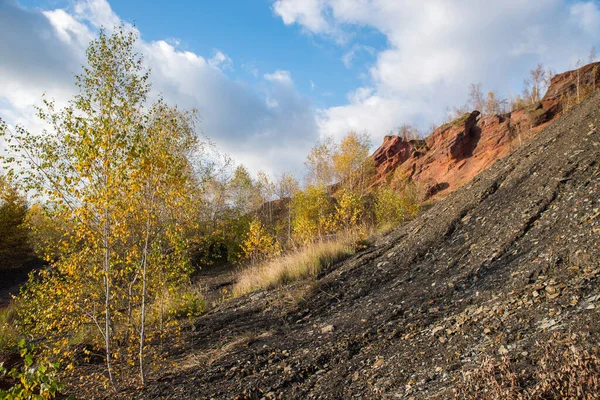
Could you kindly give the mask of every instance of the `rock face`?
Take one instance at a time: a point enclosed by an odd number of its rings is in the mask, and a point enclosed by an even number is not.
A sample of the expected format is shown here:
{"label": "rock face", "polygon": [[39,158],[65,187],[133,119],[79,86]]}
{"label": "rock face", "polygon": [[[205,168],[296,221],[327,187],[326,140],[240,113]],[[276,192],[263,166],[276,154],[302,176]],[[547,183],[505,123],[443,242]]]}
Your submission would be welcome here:
{"label": "rock face", "polygon": [[406,163],[412,159],[417,159],[425,154],[429,150],[424,140],[413,140],[407,141],[398,136],[385,136],[383,143],[371,156],[376,166],[376,178],[373,184],[374,186],[383,183],[387,177],[391,175],[398,166]]}
{"label": "rock face", "polygon": [[407,141],[397,136],[386,136],[382,145],[372,155],[376,168],[376,176],[372,185],[378,185],[386,181],[394,174],[421,183],[431,195],[438,193],[446,194],[472,180],[476,175],[490,166],[554,121],[563,110],[566,104],[574,103],[579,88],[581,98],[600,85],[600,63],[593,63],[576,70],[563,73],[555,76],[544,98],[537,103],[506,114],[482,116],[478,110],[440,127],[424,140],[413,140]]}
{"label": "rock face", "polygon": [[580,96],[585,96],[591,90],[595,91],[600,85],[600,63],[591,63],[577,70],[568,71],[564,73],[554,76],[551,80],[551,84],[542,100],[542,105],[544,109],[550,111],[553,116],[563,111],[563,106],[569,99],[577,96],[578,87],[579,85]]}

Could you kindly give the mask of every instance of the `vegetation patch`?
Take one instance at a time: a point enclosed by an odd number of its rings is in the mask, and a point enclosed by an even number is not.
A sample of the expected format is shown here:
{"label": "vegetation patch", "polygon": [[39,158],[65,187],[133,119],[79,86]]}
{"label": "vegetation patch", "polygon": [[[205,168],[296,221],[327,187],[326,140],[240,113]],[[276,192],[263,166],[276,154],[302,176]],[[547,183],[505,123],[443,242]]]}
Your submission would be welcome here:
{"label": "vegetation patch", "polygon": [[0,310],[0,351],[5,350],[11,350],[17,347],[19,339],[19,334],[17,329],[14,324],[14,321],[16,317],[17,307],[14,301],[11,301],[8,306]]}
{"label": "vegetation patch", "polygon": [[542,348],[541,356],[533,369],[520,369],[516,362],[507,357],[497,360],[486,357],[479,367],[463,374],[462,379],[457,385],[455,391],[455,399],[488,399],[492,400],[511,399],[527,400],[550,399],[584,399],[588,400],[600,398],[600,353],[597,347],[591,346],[584,341],[583,335],[573,334],[567,337],[556,334]]}
{"label": "vegetation patch", "polygon": [[354,247],[344,240],[317,242],[281,258],[272,260],[265,263],[250,267],[241,272],[234,287],[234,294],[239,295],[262,289],[279,286],[297,280],[317,276],[322,269],[332,265],[354,253]]}

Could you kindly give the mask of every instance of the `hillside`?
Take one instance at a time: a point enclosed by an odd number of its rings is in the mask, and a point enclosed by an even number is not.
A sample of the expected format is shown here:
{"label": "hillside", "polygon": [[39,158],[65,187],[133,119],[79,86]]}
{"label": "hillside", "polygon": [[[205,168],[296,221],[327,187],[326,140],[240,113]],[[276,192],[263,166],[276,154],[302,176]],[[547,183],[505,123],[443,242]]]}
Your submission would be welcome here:
{"label": "hillside", "polygon": [[579,338],[580,346],[593,345],[600,339],[599,291],[600,219],[600,96],[596,94],[517,149],[411,222],[400,227],[370,247],[325,271],[314,283],[302,282],[279,290],[263,291],[223,303],[196,320],[184,347],[173,350],[169,357],[178,366],[153,382],[142,392],[126,392],[123,396],[142,398],[433,398],[449,398],[464,372],[480,365],[484,357],[504,355],[519,365],[519,369],[533,372],[548,340],[556,333]]}

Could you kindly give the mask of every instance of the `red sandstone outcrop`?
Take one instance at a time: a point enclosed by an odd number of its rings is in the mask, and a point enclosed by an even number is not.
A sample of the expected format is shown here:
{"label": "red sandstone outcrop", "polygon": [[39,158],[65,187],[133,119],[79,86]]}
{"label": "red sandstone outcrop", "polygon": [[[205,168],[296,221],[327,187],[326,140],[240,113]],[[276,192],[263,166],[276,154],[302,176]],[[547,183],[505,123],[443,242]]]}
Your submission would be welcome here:
{"label": "red sandstone outcrop", "polygon": [[579,96],[585,96],[600,86],[600,63],[593,63],[576,70],[563,73],[552,78],[551,84],[541,102],[518,109],[506,114],[481,116],[480,111],[475,111],[438,128],[424,140],[405,140],[397,136],[386,136],[383,143],[371,156],[375,163],[376,173],[373,185],[378,185],[390,179],[393,174],[421,183],[431,195],[450,192],[468,182],[476,175],[489,167],[497,160],[558,118],[565,106],[574,102],[579,88]]}

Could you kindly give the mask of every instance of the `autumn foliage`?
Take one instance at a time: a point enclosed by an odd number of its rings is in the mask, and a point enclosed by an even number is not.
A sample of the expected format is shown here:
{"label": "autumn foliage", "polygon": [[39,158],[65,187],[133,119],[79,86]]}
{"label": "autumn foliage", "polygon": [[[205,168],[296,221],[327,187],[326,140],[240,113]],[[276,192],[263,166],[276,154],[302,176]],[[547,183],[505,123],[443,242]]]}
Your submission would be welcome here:
{"label": "autumn foliage", "polygon": [[[374,190],[369,185],[374,169],[368,135],[351,132],[338,143],[330,138],[318,143],[307,156],[308,175],[304,187],[289,173],[274,178],[260,171],[255,177],[242,165],[235,166],[229,158],[218,153],[212,144],[196,135],[196,111],[180,109],[151,94],[150,76],[135,48],[136,35],[122,26],[110,33],[102,29],[86,50],[87,62],[75,81],[78,92],[63,109],[46,97],[36,113],[48,129],[35,133],[22,126],[9,126],[0,119],[0,134],[7,145],[8,154],[1,159],[6,175],[0,182],[0,268],[16,266],[34,252],[48,264],[32,276],[11,305],[10,340],[0,342],[14,348],[17,337],[40,343],[35,352],[42,365],[62,365],[66,374],[78,363],[100,358],[105,363],[105,374],[92,378],[117,391],[134,381],[142,386],[160,363],[163,340],[177,338],[182,322],[199,316],[207,307],[200,290],[191,284],[191,277],[197,270],[219,264],[238,264],[254,277],[236,286],[239,293],[314,276],[328,266],[356,250],[370,229],[383,220],[399,222],[412,212],[407,197],[393,191]],[[8,325],[3,322],[0,329],[8,333]]]}

